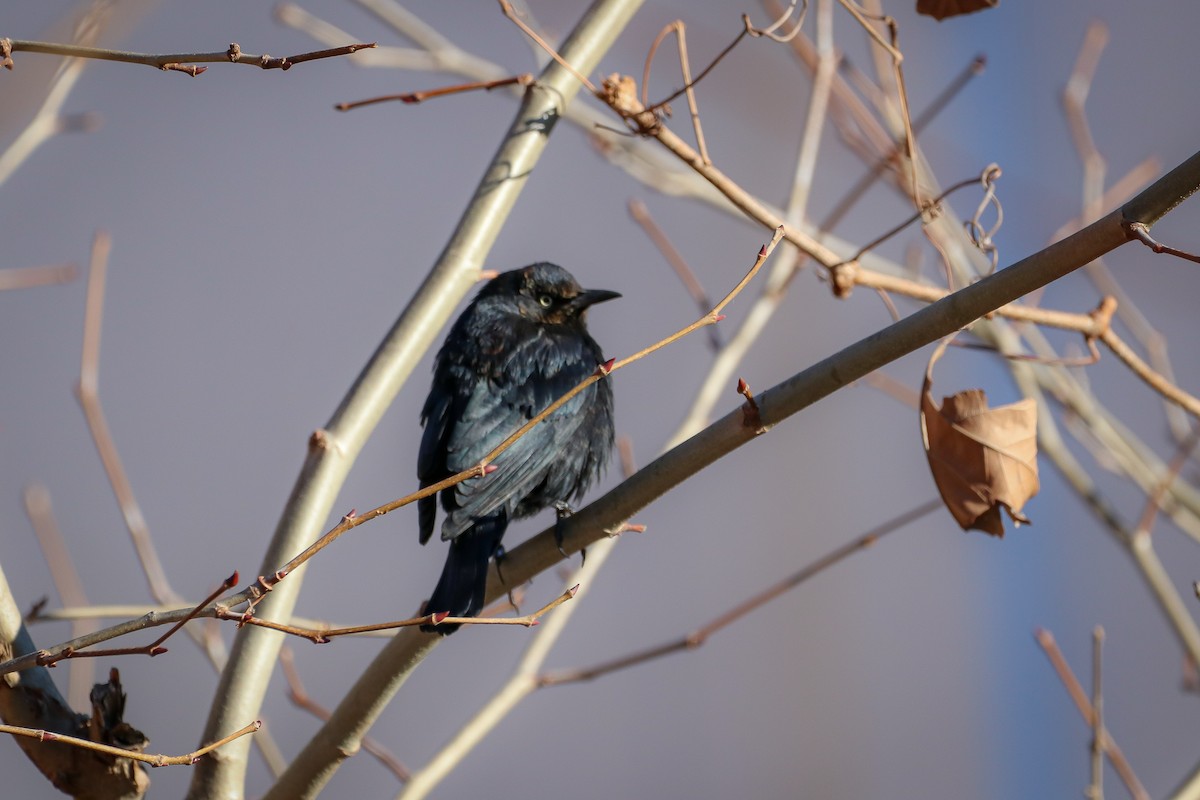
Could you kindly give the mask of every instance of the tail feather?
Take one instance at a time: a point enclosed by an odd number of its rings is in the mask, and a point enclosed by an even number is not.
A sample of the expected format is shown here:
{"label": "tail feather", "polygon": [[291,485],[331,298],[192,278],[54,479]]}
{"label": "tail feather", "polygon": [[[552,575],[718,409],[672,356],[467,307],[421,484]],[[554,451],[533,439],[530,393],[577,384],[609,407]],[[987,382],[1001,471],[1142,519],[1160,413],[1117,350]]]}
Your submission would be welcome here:
{"label": "tail feather", "polygon": [[[450,616],[475,617],[483,610],[489,560],[496,550],[507,526],[507,519],[501,515],[479,520],[452,540],[440,579],[426,606],[426,613],[449,612]],[[455,624],[422,625],[421,630],[428,633],[451,634],[461,626]]]}

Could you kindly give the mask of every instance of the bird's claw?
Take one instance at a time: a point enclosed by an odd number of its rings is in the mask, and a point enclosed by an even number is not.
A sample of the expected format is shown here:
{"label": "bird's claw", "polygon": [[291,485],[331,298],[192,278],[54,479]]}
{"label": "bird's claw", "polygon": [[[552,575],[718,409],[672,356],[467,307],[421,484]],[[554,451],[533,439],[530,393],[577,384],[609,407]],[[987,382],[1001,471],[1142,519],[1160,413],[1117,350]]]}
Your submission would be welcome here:
{"label": "bird's claw", "polygon": [[[503,585],[507,588],[508,584],[503,575],[502,568],[502,563],[507,556],[507,552],[502,544],[497,544],[492,556],[495,562],[498,577]],[[510,591],[510,601],[511,599],[511,588]]]}
{"label": "bird's claw", "polygon": [[[574,511],[566,501],[557,501],[554,505],[556,516],[556,521],[554,531],[555,541],[557,549],[564,559],[569,558],[563,546],[565,535],[564,523],[566,519],[573,515]],[[581,567],[586,561],[586,547],[580,550],[581,558]]]}
{"label": "bird's claw", "polygon": [[554,529],[554,534],[556,546],[559,552],[564,558],[569,558],[563,546],[565,536],[564,521],[574,513],[573,510],[567,502],[562,500],[555,502],[554,507],[556,514],[556,521]]}

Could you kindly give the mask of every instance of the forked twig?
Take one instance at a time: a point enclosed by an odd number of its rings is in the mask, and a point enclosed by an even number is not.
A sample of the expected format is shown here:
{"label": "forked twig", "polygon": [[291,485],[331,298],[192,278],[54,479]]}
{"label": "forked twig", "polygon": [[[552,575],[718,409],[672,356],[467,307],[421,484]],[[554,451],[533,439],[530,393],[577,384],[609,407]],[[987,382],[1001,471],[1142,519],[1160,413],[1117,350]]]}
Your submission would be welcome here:
{"label": "forked twig", "polygon": [[[676,35],[682,75],[685,87],[681,90],[686,96],[698,149],[705,164],[711,164],[702,130],[694,88],[696,82],[692,80],[687,49],[686,27],[682,20],[676,20],[663,28],[649,48],[644,67],[642,87],[643,104],[649,106],[647,96],[653,59],[661,43],[672,33]],[[717,59],[704,70],[700,77],[707,75],[717,62],[737,44],[743,34],[739,34],[737,38]],[[651,106],[652,109],[666,109],[670,101],[681,93],[677,92],[662,101]]]}
{"label": "forked twig", "polygon": [[317,644],[329,643],[334,637],[354,635],[424,625],[455,624],[535,626],[540,625],[540,618],[558,606],[574,597],[579,587],[575,586],[531,614],[513,617],[482,616],[470,617],[454,617],[445,612],[432,613],[396,621],[329,629],[310,629],[257,618],[248,613],[236,613],[220,607],[216,608],[215,615],[218,619],[235,621],[240,625],[253,625],[306,639]]}
{"label": "forked twig", "polygon": [[[1035,639],[1047,656],[1057,675],[1082,716],[1086,725],[1090,727],[1095,725],[1095,717],[1092,704],[1086,692],[1066,661],[1052,633],[1047,630],[1038,628],[1035,632]],[[1135,774],[1120,748],[1109,731],[1105,729],[1103,739],[1103,749],[1113,767],[1135,800],[1149,800],[1150,795]]]}
{"label": "forked twig", "polygon": [[138,647],[88,650],[80,650],[69,646],[62,649],[42,650],[35,654],[35,663],[39,666],[53,667],[59,661],[69,659],[105,657],[124,655],[145,655],[153,657],[169,651],[161,645],[188,622],[194,620],[221,595],[237,583],[238,575],[236,571],[206,598],[194,607],[190,612],[180,619],[165,633],[148,645]]}
{"label": "forked twig", "polygon": [[585,87],[594,94],[596,89],[589,79],[580,73],[538,34],[522,20],[507,0],[498,0],[503,14],[522,30],[530,39],[536,43],[562,67],[575,77]]}
{"label": "forked twig", "polygon": [[[894,18],[889,16],[873,17],[860,8],[853,0],[839,0],[841,4],[853,16],[876,43],[889,54],[892,60],[894,77],[896,83],[899,112],[904,129],[907,155],[909,161],[911,182],[911,193],[915,206],[919,209],[923,208],[924,204],[921,198],[918,177],[916,154],[916,143],[910,113],[902,66],[904,57],[898,46],[898,26]],[[870,19],[881,22],[886,26],[889,35],[887,41],[870,23]]]}

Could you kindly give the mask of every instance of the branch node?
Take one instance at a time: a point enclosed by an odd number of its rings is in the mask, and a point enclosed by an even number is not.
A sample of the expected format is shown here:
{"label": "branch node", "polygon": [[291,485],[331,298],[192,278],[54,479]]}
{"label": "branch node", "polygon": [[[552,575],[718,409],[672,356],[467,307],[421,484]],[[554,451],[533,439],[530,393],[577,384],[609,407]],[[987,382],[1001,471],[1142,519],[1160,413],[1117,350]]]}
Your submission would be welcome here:
{"label": "branch node", "polygon": [[234,42],[229,45],[227,52],[230,62],[235,63],[240,59],[242,53],[239,43]]}
{"label": "branch node", "polygon": [[340,455],[344,455],[344,450],[340,442],[327,430],[322,428],[314,431],[310,436],[308,444],[310,452],[318,450],[335,452]]}
{"label": "branch node", "polygon": [[830,268],[831,284],[834,296],[841,300],[849,297],[857,281],[860,268],[858,260],[852,260],[837,264]]}
{"label": "branch node", "polygon": [[746,398],[746,403],[742,405],[743,427],[753,428],[756,435],[761,435],[767,431],[767,427],[763,424],[759,406],[745,379],[738,378],[737,392]]}
{"label": "branch node", "polygon": [[12,40],[9,38],[0,38],[0,57],[2,57],[0,64],[7,70],[12,71],[14,65],[11,57],[12,49]]}
{"label": "branch node", "polygon": [[1170,247],[1159,242],[1152,237],[1149,232],[1149,226],[1141,222],[1123,220],[1123,224],[1131,237],[1139,240],[1157,254],[1168,254],[1200,264],[1200,257],[1175,248]]}
{"label": "branch node", "polygon": [[1098,307],[1089,313],[1093,323],[1091,331],[1087,333],[1087,338],[1092,339],[1104,336],[1110,329],[1113,316],[1118,306],[1118,301],[1113,295],[1107,295],[1102,300]]}

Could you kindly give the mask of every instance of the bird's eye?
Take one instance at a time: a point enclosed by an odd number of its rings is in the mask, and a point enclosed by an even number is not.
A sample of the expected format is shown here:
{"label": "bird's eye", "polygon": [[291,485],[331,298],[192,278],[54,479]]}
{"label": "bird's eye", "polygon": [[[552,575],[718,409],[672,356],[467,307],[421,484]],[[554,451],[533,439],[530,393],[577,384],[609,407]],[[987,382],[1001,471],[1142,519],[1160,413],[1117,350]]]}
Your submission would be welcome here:
{"label": "bird's eye", "polygon": [[545,308],[549,308],[552,304],[553,300],[551,296],[547,294],[543,294],[538,296],[538,301],[541,306]]}

